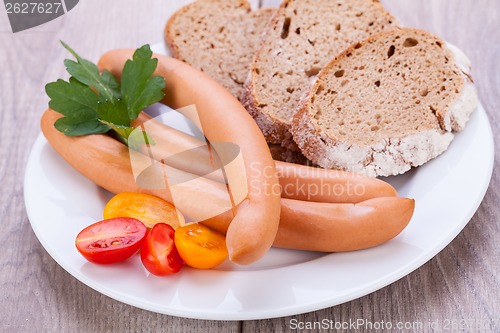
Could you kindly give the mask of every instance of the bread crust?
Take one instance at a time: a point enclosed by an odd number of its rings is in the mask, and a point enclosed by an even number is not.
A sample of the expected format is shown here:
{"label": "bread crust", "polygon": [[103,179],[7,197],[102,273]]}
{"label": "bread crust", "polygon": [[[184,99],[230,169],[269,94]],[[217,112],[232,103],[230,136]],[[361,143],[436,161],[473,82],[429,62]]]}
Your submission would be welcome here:
{"label": "bread crust", "polygon": [[[254,73],[254,65],[259,59],[259,55],[264,45],[262,42],[259,48],[258,48],[253,57],[252,64],[246,81],[244,85],[244,90],[240,101],[254,119],[261,130],[267,142],[271,144],[281,144],[284,138],[290,139],[292,137],[290,131],[290,126],[281,122],[276,118],[266,113],[262,112],[261,107],[261,103],[257,100]],[[290,0],[284,0],[278,8],[271,19],[270,25],[270,29],[274,28],[278,22],[278,18],[284,10],[284,6],[288,4]],[[266,37],[268,35],[263,35],[263,42]]]}
{"label": "bread crust", "polygon": [[[291,132],[291,122],[284,121],[264,110],[267,105],[258,99],[259,91],[256,85],[256,69],[265,46],[264,42],[254,56],[250,72],[244,87],[245,90],[242,99],[242,103],[255,120],[261,129],[267,141],[276,144],[281,144],[292,150],[297,149],[293,143]],[[372,4],[377,10],[381,17],[383,17],[394,26],[399,26],[399,21],[386,11],[382,5],[378,0],[366,1]],[[273,18],[270,30],[277,29],[280,22],[280,18],[285,14],[286,9],[294,0],[284,0],[277,10]],[[293,115],[298,109],[298,103],[288,110]],[[309,91],[309,85],[303,89]],[[273,38],[271,35],[267,38]]]}
{"label": "bread crust", "polygon": [[[173,14],[167,22],[164,29],[164,39],[173,57],[189,64],[206,73],[215,79],[235,96],[240,99],[253,54],[249,49],[260,41],[262,32],[265,28],[264,22],[274,13],[274,9],[269,8],[252,11],[249,3],[245,0],[199,0],[182,7]],[[214,31],[218,27],[222,29],[218,32]]]}
{"label": "bread crust", "polygon": [[[173,57],[182,61],[186,61],[180,55],[179,49],[176,45],[174,41],[175,36],[173,34],[173,27],[178,17],[184,15],[191,10],[197,6],[197,0],[182,7],[178,10],[170,17],[165,26],[164,31],[164,39],[172,53]],[[250,4],[245,0],[236,0],[238,3],[238,7],[240,6],[246,9],[247,13],[251,11]],[[202,0],[206,2],[219,3],[223,2],[220,0]]]}
{"label": "bread crust", "polygon": [[294,119],[294,128],[302,128],[299,132],[293,130],[295,140],[306,157],[321,167],[349,171],[372,177],[381,176],[391,176],[405,173],[413,167],[420,166],[444,152],[448,147],[454,136],[451,132],[443,132],[430,130],[400,138],[383,140],[370,146],[351,145],[344,142],[335,141],[314,127],[307,113],[306,107],[301,108]]}
{"label": "bread crust", "polygon": [[460,69],[464,82],[461,95],[450,107],[449,112],[443,118],[443,126],[446,131],[460,131],[464,129],[472,113],[478,105],[478,96],[471,74],[471,65],[470,61],[464,53],[457,47],[449,43],[445,43],[444,46],[448,48],[453,55],[456,65]]}
{"label": "bread crust", "polygon": [[[370,176],[388,176],[402,174],[414,167],[419,166],[438,156],[446,150],[454,137],[453,131],[458,131],[463,129],[471,114],[477,106],[477,95],[470,79],[470,67],[454,64],[463,73],[459,78],[459,82],[461,93],[446,113],[437,113],[436,117],[442,128],[428,129],[415,133],[385,138],[373,144],[363,146],[336,139],[329,136],[320,128],[315,126],[309,111],[312,107],[312,99],[325,74],[341,59],[359,47],[382,36],[391,34],[395,31],[384,32],[371,36],[362,41],[352,45],[332,60],[319,75],[319,79],[312,88],[309,95],[302,101],[298,111],[294,117],[291,130],[294,139],[304,155],[313,162],[324,168],[332,168],[364,174]],[[417,29],[402,28],[401,30],[412,31],[422,31]]]}
{"label": "bread crust", "polygon": [[267,142],[274,144],[281,144],[286,139],[291,139],[290,130],[290,125],[283,123],[276,118],[268,114],[261,111],[260,104],[253,92],[255,88],[254,85],[254,81],[250,78],[251,74],[250,72],[249,79],[246,83],[244,89],[241,102],[249,113],[254,119],[261,130]]}

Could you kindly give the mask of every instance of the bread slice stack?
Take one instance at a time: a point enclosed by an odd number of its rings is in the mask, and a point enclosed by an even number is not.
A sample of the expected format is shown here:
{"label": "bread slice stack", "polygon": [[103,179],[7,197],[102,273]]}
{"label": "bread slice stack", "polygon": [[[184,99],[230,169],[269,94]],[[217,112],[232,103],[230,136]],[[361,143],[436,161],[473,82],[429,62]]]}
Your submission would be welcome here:
{"label": "bread slice stack", "polygon": [[260,9],[252,11],[249,4],[246,0],[199,0],[183,7],[170,18],[165,29],[165,39],[174,57],[181,60],[206,73],[217,81],[237,98],[241,98],[243,91],[243,86],[247,78],[253,56],[260,44],[263,34],[267,29],[270,19],[274,13],[275,9]]}
{"label": "bread slice stack", "polygon": [[297,163],[311,163],[326,168],[334,168],[378,176],[397,175],[422,164],[442,153],[450,144],[454,131],[462,130],[477,104],[477,95],[470,77],[470,64],[462,52],[434,36],[422,30],[400,28],[397,19],[384,10],[378,0],[284,0],[278,9],[260,9],[252,12],[247,0],[198,0],[182,8],[169,19],[165,29],[165,39],[175,57],[207,73],[239,99],[256,121],[270,145],[274,159]]}
{"label": "bread slice stack", "polygon": [[430,33],[415,29],[403,28],[376,34],[352,45],[331,61],[321,72],[309,95],[294,118],[292,128],[293,138],[305,156],[321,167],[340,169],[363,173],[373,176],[386,176],[404,173],[412,167],[419,166],[445,151],[453,138],[452,132],[462,130],[477,105],[477,95],[470,79],[470,66],[465,57],[458,49],[448,47],[446,43]]}
{"label": "bread slice stack", "polygon": [[309,90],[312,82],[323,67],[334,57],[352,43],[365,38],[374,33],[394,28],[398,21],[382,7],[378,0],[285,0],[278,9],[274,21],[253,61],[243,100],[244,105],[257,122],[268,142],[294,146],[289,132],[293,116],[297,110],[300,100]]}
{"label": "bread slice stack", "polygon": [[[259,47],[264,34],[268,27],[272,16],[276,10],[269,8],[263,8],[252,11],[247,0],[198,0],[180,9],[168,20],[165,30],[165,40],[174,57],[181,60],[206,73],[228,90],[237,98],[241,100],[244,89],[244,84],[248,75],[254,54]],[[278,144],[269,144],[270,150],[274,159],[293,163],[304,164],[308,163],[307,159],[297,150],[293,151],[285,148]]]}

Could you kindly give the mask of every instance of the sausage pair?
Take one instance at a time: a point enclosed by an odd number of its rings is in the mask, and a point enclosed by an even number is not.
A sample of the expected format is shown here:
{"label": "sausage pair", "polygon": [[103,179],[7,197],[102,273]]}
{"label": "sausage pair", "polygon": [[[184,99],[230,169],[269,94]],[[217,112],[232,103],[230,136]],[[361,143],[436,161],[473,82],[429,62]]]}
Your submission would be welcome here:
{"label": "sausage pair", "polygon": [[[414,208],[414,200],[396,197],[394,189],[381,181],[328,170],[317,170],[312,172],[304,166],[298,166],[272,160],[266,143],[257,126],[238,101],[210,78],[179,61],[162,55],[154,55],[160,60],[155,74],[164,76],[167,82],[165,103],[175,109],[195,103],[204,132],[210,142],[233,142],[240,147],[247,175],[248,193],[246,199],[233,210],[229,210],[203,221],[208,226],[227,233],[227,244],[231,261],[241,264],[249,264],[261,258],[273,244],[280,247],[331,252],[356,250],[380,244],[398,235],[410,221]],[[141,188],[136,184],[131,166],[128,148],[121,143],[105,135],[94,135],[83,137],[67,137],[54,128],[54,123],[60,115],[49,109],[42,118],[42,131],[49,142],[62,157],[77,170],[98,185],[114,193],[131,191],[151,193],[172,202],[171,193],[167,190]],[[175,202],[178,209],[189,214],[197,211],[207,214],[222,208],[227,195],[222,183],[209,179],[195,178]],[[315,184],[319,186],[326,181],[339,186],[366,186],[362,196],[339,195],[335,198],[320,191],[313,196],[307,191],[284,191],[281,198],[279,187],[286,188]],[[126,60],[132,57],[133,50],[115,50],[104,55],[98,65],[119,76]],[[200,207],[198,198],[210,198],[211,204]],[[187,172],[170,167],[181,178]],[[252,172],[256,167],[268,171],[259,173]],[[159,164],[160,169],[166,166]]]}

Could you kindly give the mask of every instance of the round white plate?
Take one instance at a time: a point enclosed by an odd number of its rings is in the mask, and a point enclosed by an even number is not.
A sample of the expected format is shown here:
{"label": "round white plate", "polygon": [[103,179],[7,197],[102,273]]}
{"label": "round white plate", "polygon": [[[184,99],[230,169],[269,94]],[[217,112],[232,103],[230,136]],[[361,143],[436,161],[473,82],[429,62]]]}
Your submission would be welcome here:
{"label": "round white plate", "polygon": [[416,198],[416,211],[410,224],[398,237],[383,245],[371,249],[348,253],[323,254],[279,249],[272,249],[264,259],[248,267],[236,267],[226,262],[217,269],[207,271],[185,268],[178,274],[168,277],[151,276],[143,267],[138,255],[120,264],[104,266],[89,263],[75,250],[74,239],[79,231],[93,222],[101,219],[103,207],[111,195],[98,187],[72,169],[48,144],[43,136],[39,136],[32,150],[27,167],[24,186],[26,207],[33,230],[46,250],[62,267],[79,280],[94,289],[117,300],[141,308],[161,313],[190,318],[228,320],[241,320],[271,318],[307,312],[333,306],[365,295],[381,288],[403,277],[429,260],[453,240],[471,218],[481,202],[489,183],[493,165],[493,140],[490,126],[483,107],[478,107],[465,130],[457,134],[448,151],[436,159],[404,175],[387,179],[398,189],[400,195]]}
{"label": "round white plate", "polygon": [[[33,230],[48,253],[67,271],[79,280],[94,289],[115,299],[134,306],[160,313],[190,318],[228,320],[246,320],[279,317],[312,311],[332,306],[360,297],[379,289],[405,276],[425,263],[450,243],[469,221],[483,199],[491,177],[494,159],[493,138],[490,125],[484,109],[480,106],[473,114],[465,130],[457,135],[448,150],[438,158],[401,176],[386,179],[396,187],[400,195],[416,199],[416,210],[411,223],[398,237],[383,245],[371,249],[347,253],[326,254],[278,249],[273,249],[259,262],[249,266],[239,267],[226,262],[216,269],[205,271],[186,267],[178,274],[167,277],[157,277],[149,274],[143,267],[138,255],[120,264],[104,266],[88,263],[76,250],[74,240],[79,231],[91,223],[102,219],[102,210],[111,194],[99,188],[74,170],[50,147],[41,134],[35,143],[26,168],[24,190],[26,207]],[[186,130],[181,118],[170,117],[171,125],[177,125]],[[166,53],[163,42],[152,46],[155,52]]]}

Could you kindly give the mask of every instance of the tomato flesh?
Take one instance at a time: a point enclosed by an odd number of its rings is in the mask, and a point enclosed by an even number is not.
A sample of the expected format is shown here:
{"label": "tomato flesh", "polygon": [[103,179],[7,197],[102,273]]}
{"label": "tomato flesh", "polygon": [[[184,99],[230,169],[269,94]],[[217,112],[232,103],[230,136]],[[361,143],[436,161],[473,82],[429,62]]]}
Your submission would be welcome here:
{"label": "tomato flesh", "polygon": [[141,247],[146,236],[147,230],[146,226],[140,221],[134,218],[120,217],[99,221],[83,229],[77,236],[75,242],[77,249],[88,261],[99,264],[110,264],[125,260],[137,252]]}
{"label": "tomato flesh", "polygon": [[182,268],[183,262],[178,252],[174,242],[174,235],[175,231],[170,225],[163,223],[159,223],[154,225],[148,234],[144,243],[141,249],[141,260],[146,269],[153,274],[159,276],[163,276],[177,273]]}
{"label": "tomato flesh", "polygon": [[186,264],[194,268],[203,269],[210,269],[224,262],[228,255],[226,244],[226,239],[224,235],[210,229],[202,224],[194,223],[181,227],[177,228],[175,234],[175,243],[181,257]]}
{"label": "tomato flesh", "polygon": [[177,211],[173,205],[162,199],[148,194],[128,192],[116,194],[107,204],[104,209],[103,216],[106,219],[117,217],[130,217],[135,218],[141,221],[150,229],[157,223],[161,222],[170,224],[175,228],[184,223],[184,218],[181,213]]}

